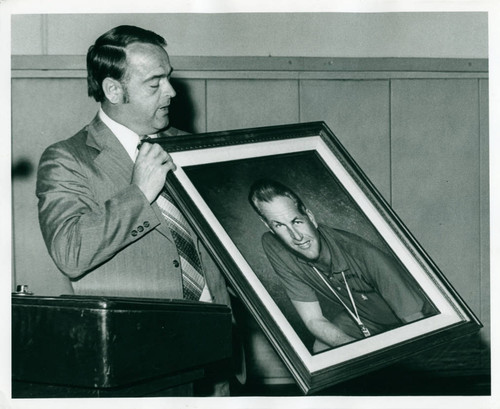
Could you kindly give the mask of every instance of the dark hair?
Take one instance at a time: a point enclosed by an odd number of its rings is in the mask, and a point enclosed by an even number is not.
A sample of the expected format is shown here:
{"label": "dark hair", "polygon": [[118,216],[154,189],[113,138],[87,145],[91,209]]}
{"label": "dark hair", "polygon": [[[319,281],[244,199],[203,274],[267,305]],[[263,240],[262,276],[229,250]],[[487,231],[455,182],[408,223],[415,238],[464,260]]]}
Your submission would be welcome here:
{"label": "dark hair", "polygon": [[270,202],[277,196],[289,197],[295,204],[300,213],[306,215],[306,207],[302,201],[294,191],[277,181],[269,179],[259,179],[252,184],[249,192],[248,199],[253,208],[261,217],[265,219],[265,217],[262,213],[258,205],[259,202]]}
{"label": "dark hair", "polygon": [[166,42],[164,38],[153,32],[135,26],[121,25],[112,29],[100,36],[92,46],[90,46],[87,55],[87,77],[88,95],[93,98],[98,102],[104,102],[105,96],[102,87],[103,80],[108,77],[121,81],[125,77],[127,65],[125,48],[132,43],[144,43],[156,45],[162,47],[166,47]]}

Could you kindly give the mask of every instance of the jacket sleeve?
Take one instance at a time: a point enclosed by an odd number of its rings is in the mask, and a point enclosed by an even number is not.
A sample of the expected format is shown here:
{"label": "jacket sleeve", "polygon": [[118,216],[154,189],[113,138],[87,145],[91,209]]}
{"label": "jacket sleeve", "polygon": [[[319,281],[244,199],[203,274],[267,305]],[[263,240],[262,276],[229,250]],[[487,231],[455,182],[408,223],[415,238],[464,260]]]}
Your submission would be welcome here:
{"label": "jacket sleeve", "polygon": [[122,249],[143,236],[156,227],[160,222],[148,201],[139,188],[134,185],[130,185],[101,202],[96,198],[89,180],[88,165],[82,163],[81,159],[77,158],[62,144],[57,144],[48,148],[41,157],[38,172],[36,190],[41,231],[49,253],[59,269],[69,277],[76,278],[88,272],[111,258]]}

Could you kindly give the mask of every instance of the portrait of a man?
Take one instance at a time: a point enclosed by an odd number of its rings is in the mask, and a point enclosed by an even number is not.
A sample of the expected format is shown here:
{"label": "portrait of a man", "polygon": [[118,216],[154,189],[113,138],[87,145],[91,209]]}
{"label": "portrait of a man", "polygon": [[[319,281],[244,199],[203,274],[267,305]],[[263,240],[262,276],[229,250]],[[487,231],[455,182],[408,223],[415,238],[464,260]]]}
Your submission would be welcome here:
{"label": "portrait of a man", "polygon": [[[262,237],[262,244],[268,259],[284,286],[288,296],[308,330],[315,336],[314,351],[316,352],[379,333],[419,319],[429,314],[430,307],[423,296],[412,286],[395,260],[359,236],[318,223],[314,214],[305,205],[296,193],[279,182],[269,179],[262,179],[255,182],[250,189],[249,198],[251,204],[269,230]],[[332,320],[325,319],[317,293],[337,311]]]}
{"label": "portrait of a man", "polygon": [[371,223],[340,183],[315,154],[305,152],[186,167],[186,173],[221,224],[310,352],[314,354],[379,334],[432,315],[437,311],[413,278],[392,253]]}

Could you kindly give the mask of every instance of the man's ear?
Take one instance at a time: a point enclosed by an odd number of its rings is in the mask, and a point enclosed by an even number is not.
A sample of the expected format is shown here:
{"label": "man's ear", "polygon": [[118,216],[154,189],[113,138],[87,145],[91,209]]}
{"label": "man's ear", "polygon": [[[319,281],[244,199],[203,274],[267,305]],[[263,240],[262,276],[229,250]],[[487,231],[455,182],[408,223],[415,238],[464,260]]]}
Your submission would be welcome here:
{"label": "man's ear", "polygon": [[120,82],[112,78],[108,77],[103,80],[102,87],[103,91],[108,101],[113,104],[117,104],[123,101],[123,97],[124,93],[123,86]]}
{"label": "man's ear", "polygon": [[308,209],[306,209],[306,214],[315,227],[318,228],[318,224],[313,213]]}

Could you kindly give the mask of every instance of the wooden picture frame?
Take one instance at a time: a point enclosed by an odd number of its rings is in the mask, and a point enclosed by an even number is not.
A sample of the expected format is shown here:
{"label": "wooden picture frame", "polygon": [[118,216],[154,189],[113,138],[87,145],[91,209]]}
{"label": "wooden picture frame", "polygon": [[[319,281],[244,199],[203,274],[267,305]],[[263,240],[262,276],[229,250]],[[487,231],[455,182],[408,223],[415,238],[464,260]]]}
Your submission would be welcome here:
{"label": "wooden picture frame", "polygon": [[[160,138],[155,140],[173,157],[178,169],[167,176],[167,186],[229,282],[262,329],[272,345],[291,373],[304,394],[309,394],[392,363],[407,356],[479,330],[482,325],[424,250],[324,122],[307,123]],[[378,334],[317,352],[310,346],[315,339],[297,314],[266,256],[260,241],[267,229],[247,200],[250,182],[263,177],[276,179],[296,192],[321,222],[357,235],[394,258],[405,272],[405,278],[430,307],[423,317]]]}

